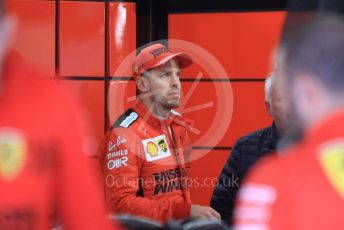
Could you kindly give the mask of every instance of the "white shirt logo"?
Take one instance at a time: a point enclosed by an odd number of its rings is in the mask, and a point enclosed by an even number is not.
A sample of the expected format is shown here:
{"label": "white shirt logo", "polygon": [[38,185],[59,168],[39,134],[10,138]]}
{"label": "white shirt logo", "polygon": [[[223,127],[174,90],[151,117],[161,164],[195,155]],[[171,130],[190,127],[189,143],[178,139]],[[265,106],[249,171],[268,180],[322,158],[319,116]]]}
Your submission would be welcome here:
{"label": "white shirt logo", "polygon": [[121,127],[128,128],[130,125],[131,124],[139,117],[137,113],[133,112],[123,120],[120,124]]}
{"label": "white shirt logo", "polygon": [[149,162],[157,160],[171,156],[171,153],[169,149],[165,135],[161,135],[156,137],[143,140],[142,141],[143,146],[145,153],[147,161]]}
{"label": "white shirt logo", "polygon": [[119,168],[123,166],[127,166],[128,157],[125,156],[125,157],[120,158],[112,160],[109,160],[107,166],[108,164],[108,169],[111,170],[117,168]]}
{"label": "white shirt logo", "polygon": [[126,139],[124,139],[122,140],[120,136],[118,136],[116,141],[117,142],[113,144],[110,140],[108,143],[108,151],[110,152],[112,151],[121,144],[126,142]]}

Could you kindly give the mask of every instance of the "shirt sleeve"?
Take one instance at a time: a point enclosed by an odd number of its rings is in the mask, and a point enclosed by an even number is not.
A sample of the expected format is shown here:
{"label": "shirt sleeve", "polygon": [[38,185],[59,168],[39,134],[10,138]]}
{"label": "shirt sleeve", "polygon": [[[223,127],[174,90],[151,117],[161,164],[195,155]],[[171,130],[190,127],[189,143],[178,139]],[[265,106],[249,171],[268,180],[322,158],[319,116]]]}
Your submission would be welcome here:
{"label": "shirt sleeve", "polygon": [[151,199],[140,196],[142,183],[145,183],[145,186],[154,186],[154,180],[140,180],[140,173],[144,160],[140,148],[134,133],[130,133],[127,129],[118,128],[109,132],[106,137],[100,150],[102,155],[101,160],[101,165],[103,173],[105,187],[106,201],[111,212],[116,213],[125,213],[153,219],[159,221],[164,222],[170,219],[175,219],[188,218],[190,214],[190,209],[191,205],[183,202],[177,201],[168,196],[159,197],[155,199]]}
{"label": "shirt sleeve", "polygon": [[258,229],[271,230],[284,230],[291,229],[288,225],[288,204],[286,182],[287,178],[283,178],[283,170],[282,166],[277,159],[267,159],[255,165],[239,190],[234,215],[234,230],[254,230]]}
{"label": "shirt sleeve", "polygon": [[233,223],[232,222],[232,216],[236,194],[239,187],[241,177],[240,173],[241,155],[241,151],[240,146],[237,142],[233,148],[229,157],[228,158],[226,163],[218,179],[217,185],[215,187],[210,203],[212,208],[219,212],[223,221],[229,224]]}

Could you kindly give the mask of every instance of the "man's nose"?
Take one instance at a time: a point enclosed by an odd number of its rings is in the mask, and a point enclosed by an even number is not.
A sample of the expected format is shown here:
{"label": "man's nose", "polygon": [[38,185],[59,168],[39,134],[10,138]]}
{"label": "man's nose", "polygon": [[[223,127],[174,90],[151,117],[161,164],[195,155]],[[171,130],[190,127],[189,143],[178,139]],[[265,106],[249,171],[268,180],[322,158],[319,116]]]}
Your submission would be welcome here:
{"label": "man's nose", "polygon": [[174,75],[173,73],[170,79],[170,84],[174,86],[178,86],[180,83],[179,75],[174,73]]}

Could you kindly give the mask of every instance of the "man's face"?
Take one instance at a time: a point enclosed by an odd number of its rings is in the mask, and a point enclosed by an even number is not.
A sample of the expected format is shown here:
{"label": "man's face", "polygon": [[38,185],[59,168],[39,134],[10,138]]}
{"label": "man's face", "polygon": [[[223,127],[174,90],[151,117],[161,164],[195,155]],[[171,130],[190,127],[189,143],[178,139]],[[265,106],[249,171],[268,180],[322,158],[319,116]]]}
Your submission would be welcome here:
{"label": "man's face", "polygon": [[[4,15],[0,15],[1,19],[0,28],[0,72],[2,74],[3,62],[5,57],[8,50],[8,46],[10,42],[11,41],[12,41],[16,31],[16,21],[14,17],[3,14]],[[0,75],[0,90],[1,92],[2,85],[1,78],[2,78],[1,74]]]}
{"label": "man's face", "polygon": [[180,75],[180,70],[178,65],[175,60],[171,60],[164,65],[156,68],[149,71],[147,78],[149,82],[150,86],[149,97],[151,98],[151,102],[156,106],[160,106],[167,110],[178,107],[180,103],[180,95],[181,85],[179,77]]}
{"label": "man's face", "polygon": [[273,77],[270,92],[270,113],[279,131],[283,132],[284,131],[287,124],[287,106],[288,101],[286,92],[282,84],[277,78],[278,77]]}
{"label": "man's face", "polygon": [[281,59],[276,72],[276,82],[277,90],[281,90],[282,94],[284,94],[284,114],[283,118],[286,135],[288,135],[291,140],[295,141],[299,139],[302,135],[304,129],[302,120],[298,110],[297,109],[298,98],[297,97],[297,93],[295,90],[294,81],[287,76],[283,58]]}

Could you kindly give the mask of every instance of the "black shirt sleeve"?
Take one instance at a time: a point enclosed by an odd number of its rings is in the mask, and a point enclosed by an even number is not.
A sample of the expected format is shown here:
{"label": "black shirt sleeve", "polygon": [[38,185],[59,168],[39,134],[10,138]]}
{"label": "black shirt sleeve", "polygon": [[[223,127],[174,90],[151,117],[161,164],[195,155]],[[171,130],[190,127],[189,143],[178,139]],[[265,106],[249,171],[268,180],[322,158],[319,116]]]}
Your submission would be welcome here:
{"label": "black shirt sleeve", "polygon": [[241,178],[241,145],[237,142],[234,146],[229,157],[228,158],[226,163],[218,179],[217,185],[216,185],[211,199],[210,206],[220,213],[222,220],[227,224],[231,225],[232,221],[232,217],[235,199],[236,194],[240,184]]}

